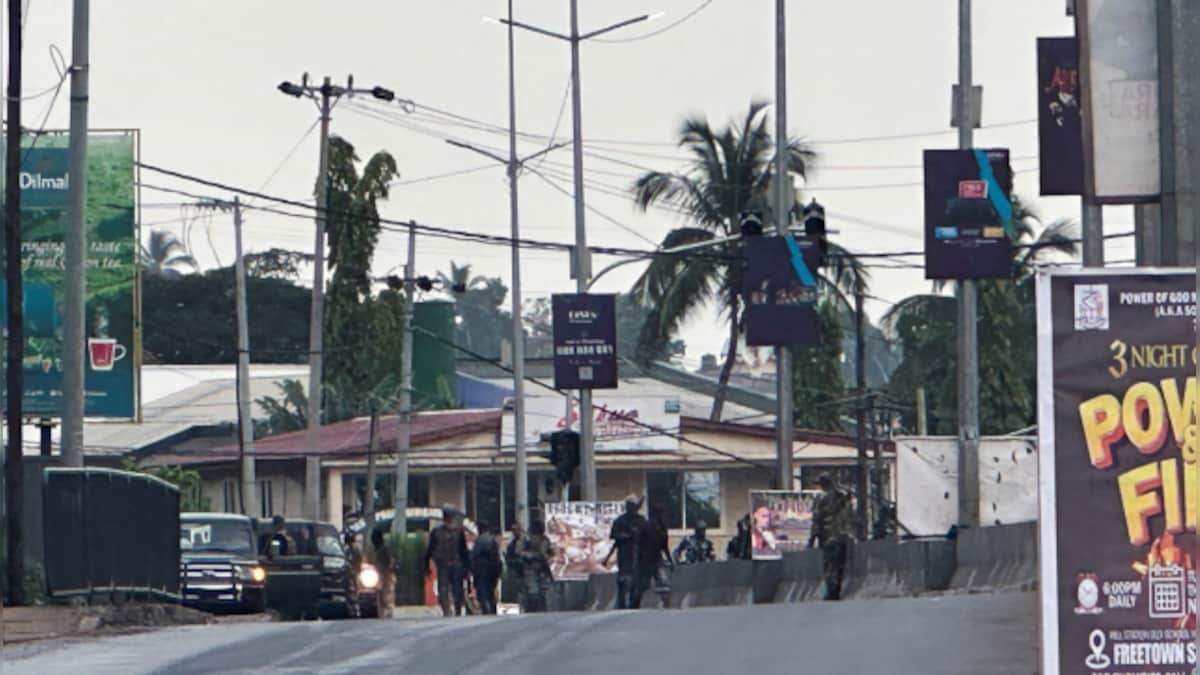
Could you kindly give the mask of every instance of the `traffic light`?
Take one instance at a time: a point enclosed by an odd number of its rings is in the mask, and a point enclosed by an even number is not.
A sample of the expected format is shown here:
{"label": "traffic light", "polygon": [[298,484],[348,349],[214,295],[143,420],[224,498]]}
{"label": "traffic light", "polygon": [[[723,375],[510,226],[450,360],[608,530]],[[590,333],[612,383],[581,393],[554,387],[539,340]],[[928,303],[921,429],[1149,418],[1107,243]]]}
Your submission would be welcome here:
{"label": "traffic light", "polygon": [[558,480],[563,483],[570,483],[580,461],[580,433],[568,429],[554,432],[550,436],[550,451],[549,460],[555,468]]}
{"label": "traffic light", "polygon": [[764,230],[761,214],[757,211],[744,211],[739,214],[739,226],[742,237],[758,236],[762,235]]}
{"label": "traffic light", "polygon": [[804,206],[802,219],[806,238],[816,243],[819,251],[819,259],[818,266],[824,266],[828,246],[824,207],[817,202],[814,197],[809,204]]}

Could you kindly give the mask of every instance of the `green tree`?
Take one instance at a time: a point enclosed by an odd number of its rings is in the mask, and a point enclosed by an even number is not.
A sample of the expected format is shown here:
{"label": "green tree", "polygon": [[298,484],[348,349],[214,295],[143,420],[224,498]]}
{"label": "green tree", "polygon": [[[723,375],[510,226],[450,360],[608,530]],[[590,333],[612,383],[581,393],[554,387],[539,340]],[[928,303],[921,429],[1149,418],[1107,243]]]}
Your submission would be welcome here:
{"label": "green tree", "polygon": [[[774,179],[775,142],[769,131],[765,103],[754,102],[741,122],[716,132],[704,118],[689,118],[683,123],[679,144],[692,156],[687,168],[679,172],[651,171],[637,179],[633,187],[634,204],[644,210],[657,203],[681,211],[691,224],[669,231],[660,247],[671,248],[730,236],[739,231],[740,213],[756,208],[769,216],[768,190]],[[729,346],[715,392],[711,419],[720,419],[743,328],[741,299],[742,269],[740,246],[736,242],[707,249],[714,255],[657,256],[630,290],[639,303],[651,311],[641,330],[637,355],[642,361],[661,351],[677,333],[684,322],[699,308],[715,300],[728,326]],[[833,287],[840,303],[853,283],[866,283],[866,273],[852,255],[831,245],[830,267],[822,277],[822,285]],[[786,161],[789,173],[803,177],[816,154],[798,139],[788,139]]]}
{"label": "green tree", "polygon": [[198,271],[199,267],[197,261],[190,255],[185,244],[172,233],[152,229],[148,244],[141,246],[139,252],[139,262],[146,277],[158,277],[168,279],[176,279],[183,275],[182,268],[193,272]]}
{"label": "green tree", "polygon": [[494,359],[499,358],[501,338],[511,338],[511,313],[502,307],[508,295],[508,288],[500,278],[474,275],[470,264],[460,266],[451,260],[449,273],[438,273],[444,291],[454,303],[456,320],[455,339],[457,344],[485,358]]}
{"label": "green tree", "polygon": [[807,429],[830,431],[843,431],[840,400],[845,396],[845,388],[840,365],[842,350],[843,334],[835,301],[827,298],[818,305],[820,336],[816,345],[793,348],[793,396],[795,425]]}
{"label": "green tree", "polygon": [[307,428],[307,411],[308,401],[303,384],[293,378],[276,383],[279,393],[279,397],[265,396],[254,401],[267,412],[266,418],[254,419],[254,437],[258,438]]}
{"label": "green tree", "polygon": [[177,487],[180,493],[180,510],[186,512],[202,512],[211,510],[210,500],[203,495],[203,482],[200,475],[197,471],[184,468],[180,466],[158,466],[150,467],[140,466],[138,458],[126,458],[122,464],[122,469],[126,471],[141,473],[156,477]]}
{"label": "green tree", "polygon": [[333,273],[328,289],[324,326],[325,342],[323,417],[327,423],[369,413],[391,404],[399,393],[400,356],[403,342],[402,314],[403,297],[394,289],[373,293],[370,269],[382,226],[377,204],[389,196],[389,185],[399,176],[396,162],[389,153],[381,151],[372,156],[359,171],[360,160],[352,144],[343,138],[333,137],[330,144],[327,232],[329,247],[328,264]]}
{"label": "green tree", "polygon": [[[1076,255],[1079,226],[1071,220],[1058,220],[1043,228],[1035,212],[1014,195],[1012,202],[1017,236],[1013,249],[1012,276],[1006,279],[977,282],[978,302],[980,433],[1004,434],[1033,425],[1036,419],[1036,327],[1034,277],[1038,263],[1053,255]],[[953,434],[957,432],[957,303],[953,297],[940,294],[945,284],[935,282],[934,293],[911,296],[896,304],[880,321],[885,333],[901,347],[902,360],[889,385],[889,396],[908,410],[915,410],[915,391],[919,385],[926,390],[928,428],[932,434]],[[909,432],[916,429],[916,419],[911,413],[901,417],[901,423]]]}

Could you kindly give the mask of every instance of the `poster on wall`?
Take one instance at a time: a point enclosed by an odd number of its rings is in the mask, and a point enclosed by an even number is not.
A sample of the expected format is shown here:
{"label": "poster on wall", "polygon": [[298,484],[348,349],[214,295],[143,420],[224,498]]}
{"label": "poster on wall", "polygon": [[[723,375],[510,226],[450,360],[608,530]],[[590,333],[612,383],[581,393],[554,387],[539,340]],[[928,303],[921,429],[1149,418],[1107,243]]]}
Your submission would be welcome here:
{"label": "poster on wall", "polygon": [[812,507],[820,491],[798,491],[752,490],[750,494],[752,546],[752,559],[757,560],[781,559],[784,553],[800,551],[806,549],[812,526]]}
{"label": "poster on wall", "polygon": [[1085,271],[1044,273],[1037,278],[1040,524],[1039,543],[1043,673],[1191,673],[1196,657],[1193,633],[1196,597],[1195,566],[1198,482],[1195,361],[1195,273],[1129,271],[1100,273]]}
{"label": "poster on wall", "polygon": [[[135,131],[90,135],[88,139],[88,178],[86,216],[88,248],[87,255],[84,363],[85,377],[85,415],[92,417],[134,418],[137,414],[136,387],[140,342],[135,335],[139,312],[135,302],[137,277],[137,238],[134,175]],[[62,412],[63,323],[65,294],[64,237],[68,221],[68,137],[64,133],[23,140],[20,172],[25,343],[23,361],[24,390],[22,414],[33,416],[60,417]],[[0,316],[7,314],[6,292],[0,282]]]}
{"label": "poster on wall", "polygon": [[603,563],[613,544],[610,538],[612,523],[625,510],[621,502],[561,502],[544,504],[546,533],[554,550],[554,556],[551,561],[551,570],[555,579],[587,579],[590,574],[609,572],[615,570],[616,556],[611,557],[607,566]]}

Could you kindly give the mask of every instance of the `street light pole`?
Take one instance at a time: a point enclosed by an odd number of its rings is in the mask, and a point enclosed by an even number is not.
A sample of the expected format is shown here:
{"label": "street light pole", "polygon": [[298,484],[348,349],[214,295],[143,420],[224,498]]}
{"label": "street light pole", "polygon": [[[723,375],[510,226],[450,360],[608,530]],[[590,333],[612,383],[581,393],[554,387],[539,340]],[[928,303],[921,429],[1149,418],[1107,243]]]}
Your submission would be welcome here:
{"label": "street light pole", "polygon": [[[785,0],[776,0],[776,111],[775,204],[776,226],[780,235],[785,235],[788,230],[791,201],[795,196],[789,188],[787,153],[788,145],[786,103],[786,33]],[[777,488],[781,490],[791,490],[793,485],[793,463],[792,458],[794,417],[791,349],[786,346],[777,346],[776,351],[777,379]]]}
{"label": "street light pole", "polygon": [[518,177],[518,165],[516,139],[515,46],[513,19],[513,0],[508,0],[508,18],[510,22],[507,27],[508,47],[509,101],[509,151],[508,174],[510,189],[510,209],[512,274],[511,289],[513,385],[513,419],[515,454],[514,501],[516,518],[523,531],[528,531],[529,525],[528,490],[528,473],[525,436],[525,409],[524,386],[525,352],[520,279],[520,269]]}
{"label": "street light pole", "polygon": [[[650,19],[651,15],[643,15],[619,22],[581,35],[579,31],[577,0],[570,0],[570,34],[565,35],[515,21],[510,17],[503,23],[511,27],[519,27],[547,36],[567,41],[571,48],[571,82],[573,125],[573,172],[575,237],[573,271],[578,293],[586,293],[590,276],[590,255],[586,243],[581,106],[581,95],[579,57],[579,45],[583,41],[622,27]],[[582,495],[583,501],[595,501],[597,497],[597,477],[594,457],[592,395],[589,389],[579,391],[580,409],[580,464]]]}
{"label": "street light pole", "polygon": [[[979,524],[978,430],[979,418],[978,394],[979,390],[978,373],[977,296],[976,283],[971,280],[961,280],[958,287],[958,328],[959,334],[958,356],[959,477],[958,526],[972,527]],[[959,0],[959,89],[958,132],[960,149],[967,150],[973,148],[973,132],[975,117],[972,74],[971,17],[971,0]]]}
{"label": "street light pole", "polygon": [[305,486],[303,509],[305,516],[313,520],[320,520],[320,481],[321,475],[319,454],[322,401],[323,339],[325,249],[328,195],[329,129],[332,108],[341,97],[367,93],[377,99],[389,102],[395,100],[395,93],[382,87],[367,89],[353,88],[353,77],[348,78],[347,87],[334,85],[329,77],[325,77],[320,87],[311,86],[305,73],[299,85],[286,81],[277,86],[278,90],[287,95],[298,98],[305,97],[317,102],[320,116],[320,136],[316,204],[313,284],[310,315],[309,364],[309,379],[306,434],[305,439]]}

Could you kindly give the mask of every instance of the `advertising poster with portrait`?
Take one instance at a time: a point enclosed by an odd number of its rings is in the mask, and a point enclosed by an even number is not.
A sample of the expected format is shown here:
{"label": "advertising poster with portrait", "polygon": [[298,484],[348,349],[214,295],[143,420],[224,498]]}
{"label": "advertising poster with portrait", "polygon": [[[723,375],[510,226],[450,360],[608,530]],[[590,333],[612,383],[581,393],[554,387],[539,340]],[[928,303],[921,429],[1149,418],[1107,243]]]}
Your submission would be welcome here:
{"label": "advertising poster with portrait", "polygon": [[812,528],[812,507],[820,491],[797,491],[753,490],[750,493],[752,546],[752,560],[780,559],[784,553],[805,550]]}
{"label": "advertising poster with portrait", "polygon": [[1043,673],[1191,673],[1195,662],[1195,560],[1200,478],[1197,451],[1195,337],[1196,280],[1192,271],[1083,271],[1044,273],[1038,277],[1039,494]]}
{"label": "advertising poster with portrait", "polygon": [[604,561],[612,546],[610,535],[613,521],[623,512],[623,504],[619,502],[567,502],[563,503],[548,503],[544,505],[546,531],[554,550],[554,556],[551,562],[551,570],[555,579],[587,579],[590,574],[609,572],[615,570],[616,556],[611,556],[606,567]]}
{"label": "advertising poster with portrait", "polygon": [[[86,224],[87,232],[85,335],[85,414],[90,417],[132,418],[137,416],[136,387],[138,365],[137,250],[134,165],[136,131],[88,135]],[[67,196],[70,178],[68,171],[69,139],[64,133],[23,139],[19,182],[21,193],[24,352],[23,363],[23,414],[50,417],[61,417],[64,338],[65,264],[64,238],[68,222]],[[0,315],[7,315],[6,293],[0,291]]]}

